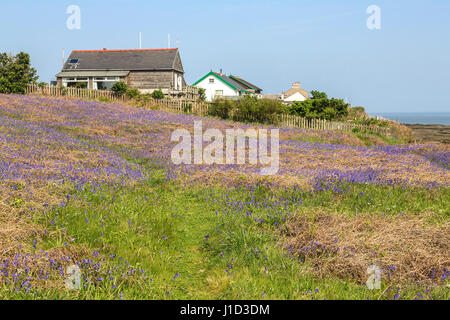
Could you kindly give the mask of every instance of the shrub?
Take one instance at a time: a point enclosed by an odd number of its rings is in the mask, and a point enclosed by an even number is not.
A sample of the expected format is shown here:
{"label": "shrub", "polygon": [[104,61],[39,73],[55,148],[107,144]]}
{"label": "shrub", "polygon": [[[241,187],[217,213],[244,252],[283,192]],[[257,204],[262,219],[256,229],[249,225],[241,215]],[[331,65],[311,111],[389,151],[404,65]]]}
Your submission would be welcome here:
{"label": "shrub", "polygon": [[215,99],[211,104],[208,110],[208,115],[211,116],[215,117],[219,117],[222,119],[229,119],[231,115],[232,110],[235,108],[235,102],[231,100],[227,99]]}
{"label": "shrub", "polygon": [[307,118],[312,119],[318,118],[323,119],[330,120],[341,119],[345,118],[348,114],[348,104],[340,99],[316,98],[318,99],[312,99],[301,102],[294,102],[291,106],[287,107],[287,111],[289,114],[296,115]]}
{"label": "shrub", "polygon": [[128,89],[126,92],[126,96],[130,99],[135,99],[139,97],[140,95],[140,91],[138,89],[132,88],[134,89]]}
{"label": "shrub", "polygon": [[113,91],[116,95],[121,96],[125,94],[127,92],[128,88],[127,84],[123,82],[117,82],[111,87],[111,91]]}
{"label": "shrub", "polygon": [[202,88],[199,88],[198,94],[199,92],[199,98],[201,101],[205,101],[206,99],[206,89]]}
{"label": "shrub", "polygon": [[323,112],[323,119],[330,120],[332,120],[336,118],[338,113],[339,112],[335,109],[331,107],[327,107]]}
{"label": "shrub", "polygon": [[109,98],[102,96],[97,99],[101,102],[107,103],[111,103],[112,102]]}
{"label": "shrub", "polygon": [[157,99],[157,100],[164,99],[165,96],[163,92],[161,92],[163,91],[159,89],[159,90],[154,91],[152,94],[152,98]]}
{"label": "shrub", "polygon": [[192,104],[190,103],[188,103],[183,106],[184,113],[191,113],[192,111]]}
{"label": "shrub", "polygon": [[259,99],[254,96],[245,96],[235,101],[228,99],[217,99],[213,101],[209,109],[208,115],[219,117],[223,119],[227,119],[231,118],[236,121],[250,122],[271,123],[273,119],[273,115],[283,113],[285,108],[285,107],[281,102],[267,99]]}
{"label": "shrub", "polygon": [[83,82],[79,82],[75,84],[75,88],[83,89],[87,88],[87,83]]}
{"label": "shrub", "polygon": [[280,102],[275,100],[265,99],[259,99],[253,96],[246,96],[236,102],[236,107],[237,111],[235,115],[237,120],[264,123],[272,121],[273,115],[282,113],[284,110],[284,105]]}
{"label": "shrub", "polygon": [[369,117],[366,112],[364,107],[357,106],[357,107],[350,108],[347,118],[349,120],[355,120],[368,119]]}

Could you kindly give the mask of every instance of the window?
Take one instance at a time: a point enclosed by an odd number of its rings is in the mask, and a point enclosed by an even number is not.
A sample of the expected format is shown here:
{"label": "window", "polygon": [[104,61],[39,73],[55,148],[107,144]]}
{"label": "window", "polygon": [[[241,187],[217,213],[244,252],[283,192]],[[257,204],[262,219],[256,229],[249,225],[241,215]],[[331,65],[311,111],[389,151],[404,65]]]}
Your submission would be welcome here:
{"label": "window", "polygon": [[82,77],[78,78],[63,78],[62,81],[64,87],[77,87],[75,86],[82,87],[88,87],[88,78],[86,77]]}
{"label": "window", "polygon": [[179,90],[183,90],[183,87],[182,78],[180,75],[178,78],[178,88]]}
{"label": "window", "polygon": [[215,83],[215,79],[214,78],[210,78],[209,81],[210,84],[214,84]]}
{"label": "window", "polygon": [[120,78],[118,77],[95,77],[94,80],[93,88],[96,90],[110,90],[114,84],[120,81]]}
{"label": "window", "polygon": [[218,97],[224,96],[223,95],[223,90],[216,90],[215,92],[215,96]]}
{"label": "window", "polygon": [[79,59],[71,59],[69,62],[69,64],[77,64],[79,61]]}

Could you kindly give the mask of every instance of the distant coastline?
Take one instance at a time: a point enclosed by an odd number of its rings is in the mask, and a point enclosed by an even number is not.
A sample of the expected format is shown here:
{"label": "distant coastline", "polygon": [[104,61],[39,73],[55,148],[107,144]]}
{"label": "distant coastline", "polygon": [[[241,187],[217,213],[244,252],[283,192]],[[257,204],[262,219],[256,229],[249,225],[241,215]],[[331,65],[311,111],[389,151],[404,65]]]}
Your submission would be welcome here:
{"label": "distant coastline", "polygon": [[404,113],[398,112],[396,113],[370,113],[371,116],[380,116],[386,119],[397,121],[403,124],[414,125],[439,125],[450,126],[450,112],[423,113]]}

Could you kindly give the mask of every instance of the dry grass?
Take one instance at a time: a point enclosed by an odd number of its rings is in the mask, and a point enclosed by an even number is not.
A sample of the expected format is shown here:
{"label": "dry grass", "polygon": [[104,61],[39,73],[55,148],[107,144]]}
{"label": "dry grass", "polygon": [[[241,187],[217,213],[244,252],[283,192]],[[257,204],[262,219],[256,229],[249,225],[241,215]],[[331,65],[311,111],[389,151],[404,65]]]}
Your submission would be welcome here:
{"label": "dry grass", "polygon": [[343,279],[352,279],[362,284],[368,279],[367,270],[370,265],[377,264],[383,271],[383,278],[394,283],[404,283],[413,281],[417,283],[424,283],[437,282],[445,271],[450,268],[450,227],[448,223],[440,224],[433,224],[427,221],[426,217],[406,216],[389,217],[377,215],[346,217],[340,214],[318,213],[312,213],[308,215],[298,214],[290,218],[286,224],[285,243],[290,253],[311,265],[315,272],[321,276],[336,276]]}

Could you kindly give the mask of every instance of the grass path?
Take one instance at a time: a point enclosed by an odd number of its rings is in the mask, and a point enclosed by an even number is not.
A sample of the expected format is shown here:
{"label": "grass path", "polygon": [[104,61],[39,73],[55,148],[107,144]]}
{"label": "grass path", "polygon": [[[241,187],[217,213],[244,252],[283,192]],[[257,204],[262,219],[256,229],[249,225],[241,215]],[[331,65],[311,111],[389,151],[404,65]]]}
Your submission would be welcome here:
{"label": "grass path", "polygon": [[[253,191],[206,188],[201,186],[191,186],[183,188],[174,182],[166,182],[162,172],[154,171],[149,180],[135,186],[122,186],[84,189],[74,194],[66,205],[51,210],[38,221],[49,229],[48,237],[37,243],[35,251],[73,246],[86,248],[94,254],[83,258],[94,262],[83,270],[83,288],[79,291],[45,288],[29,296],[17,296],[21,298],[69,299],[298,299],[381,299],[392,298],[397,292],[388,288],[391,284],[385,283],[381,291],[372,291],[352,281],[332,278],[316,278],[307,265],[290,258],[282,247],[282,240],[274,223],[259,223],[254,217],[264,217],[280,209],[274,208],[269,204],[261,206],[256,203],[270,198],[270,192],[262,190]],[[350,203],[351,195],[341,199],[325,194],[316,194],[308,201],[306,197],[301,207],[295,205],[284,207],[285,212],[323,210],[331,205],[340,207],[343,211],[355,212],[355,205],[361,213],[373,209],[386,211],[387,207],[379,208],[377,198],[386,199],[385,194],[371,193],[374,203],[358,196]],[[417,293],[413,287],[401,293],[403,298],[414,298]],[[406,201],[401,203],[397,202],[398,210],[409,210],[403,206],[413,205]],[[429,293],[435,298],[442,298],[442,289]],[[239,205],[247,199],[257,199],[254,204]],[[94,261],[101,261],[102,266],[97,268]],[[356,194],[360,194],[360,190],[352,190]],[[385,206],[392,206],[386,200]]]}

